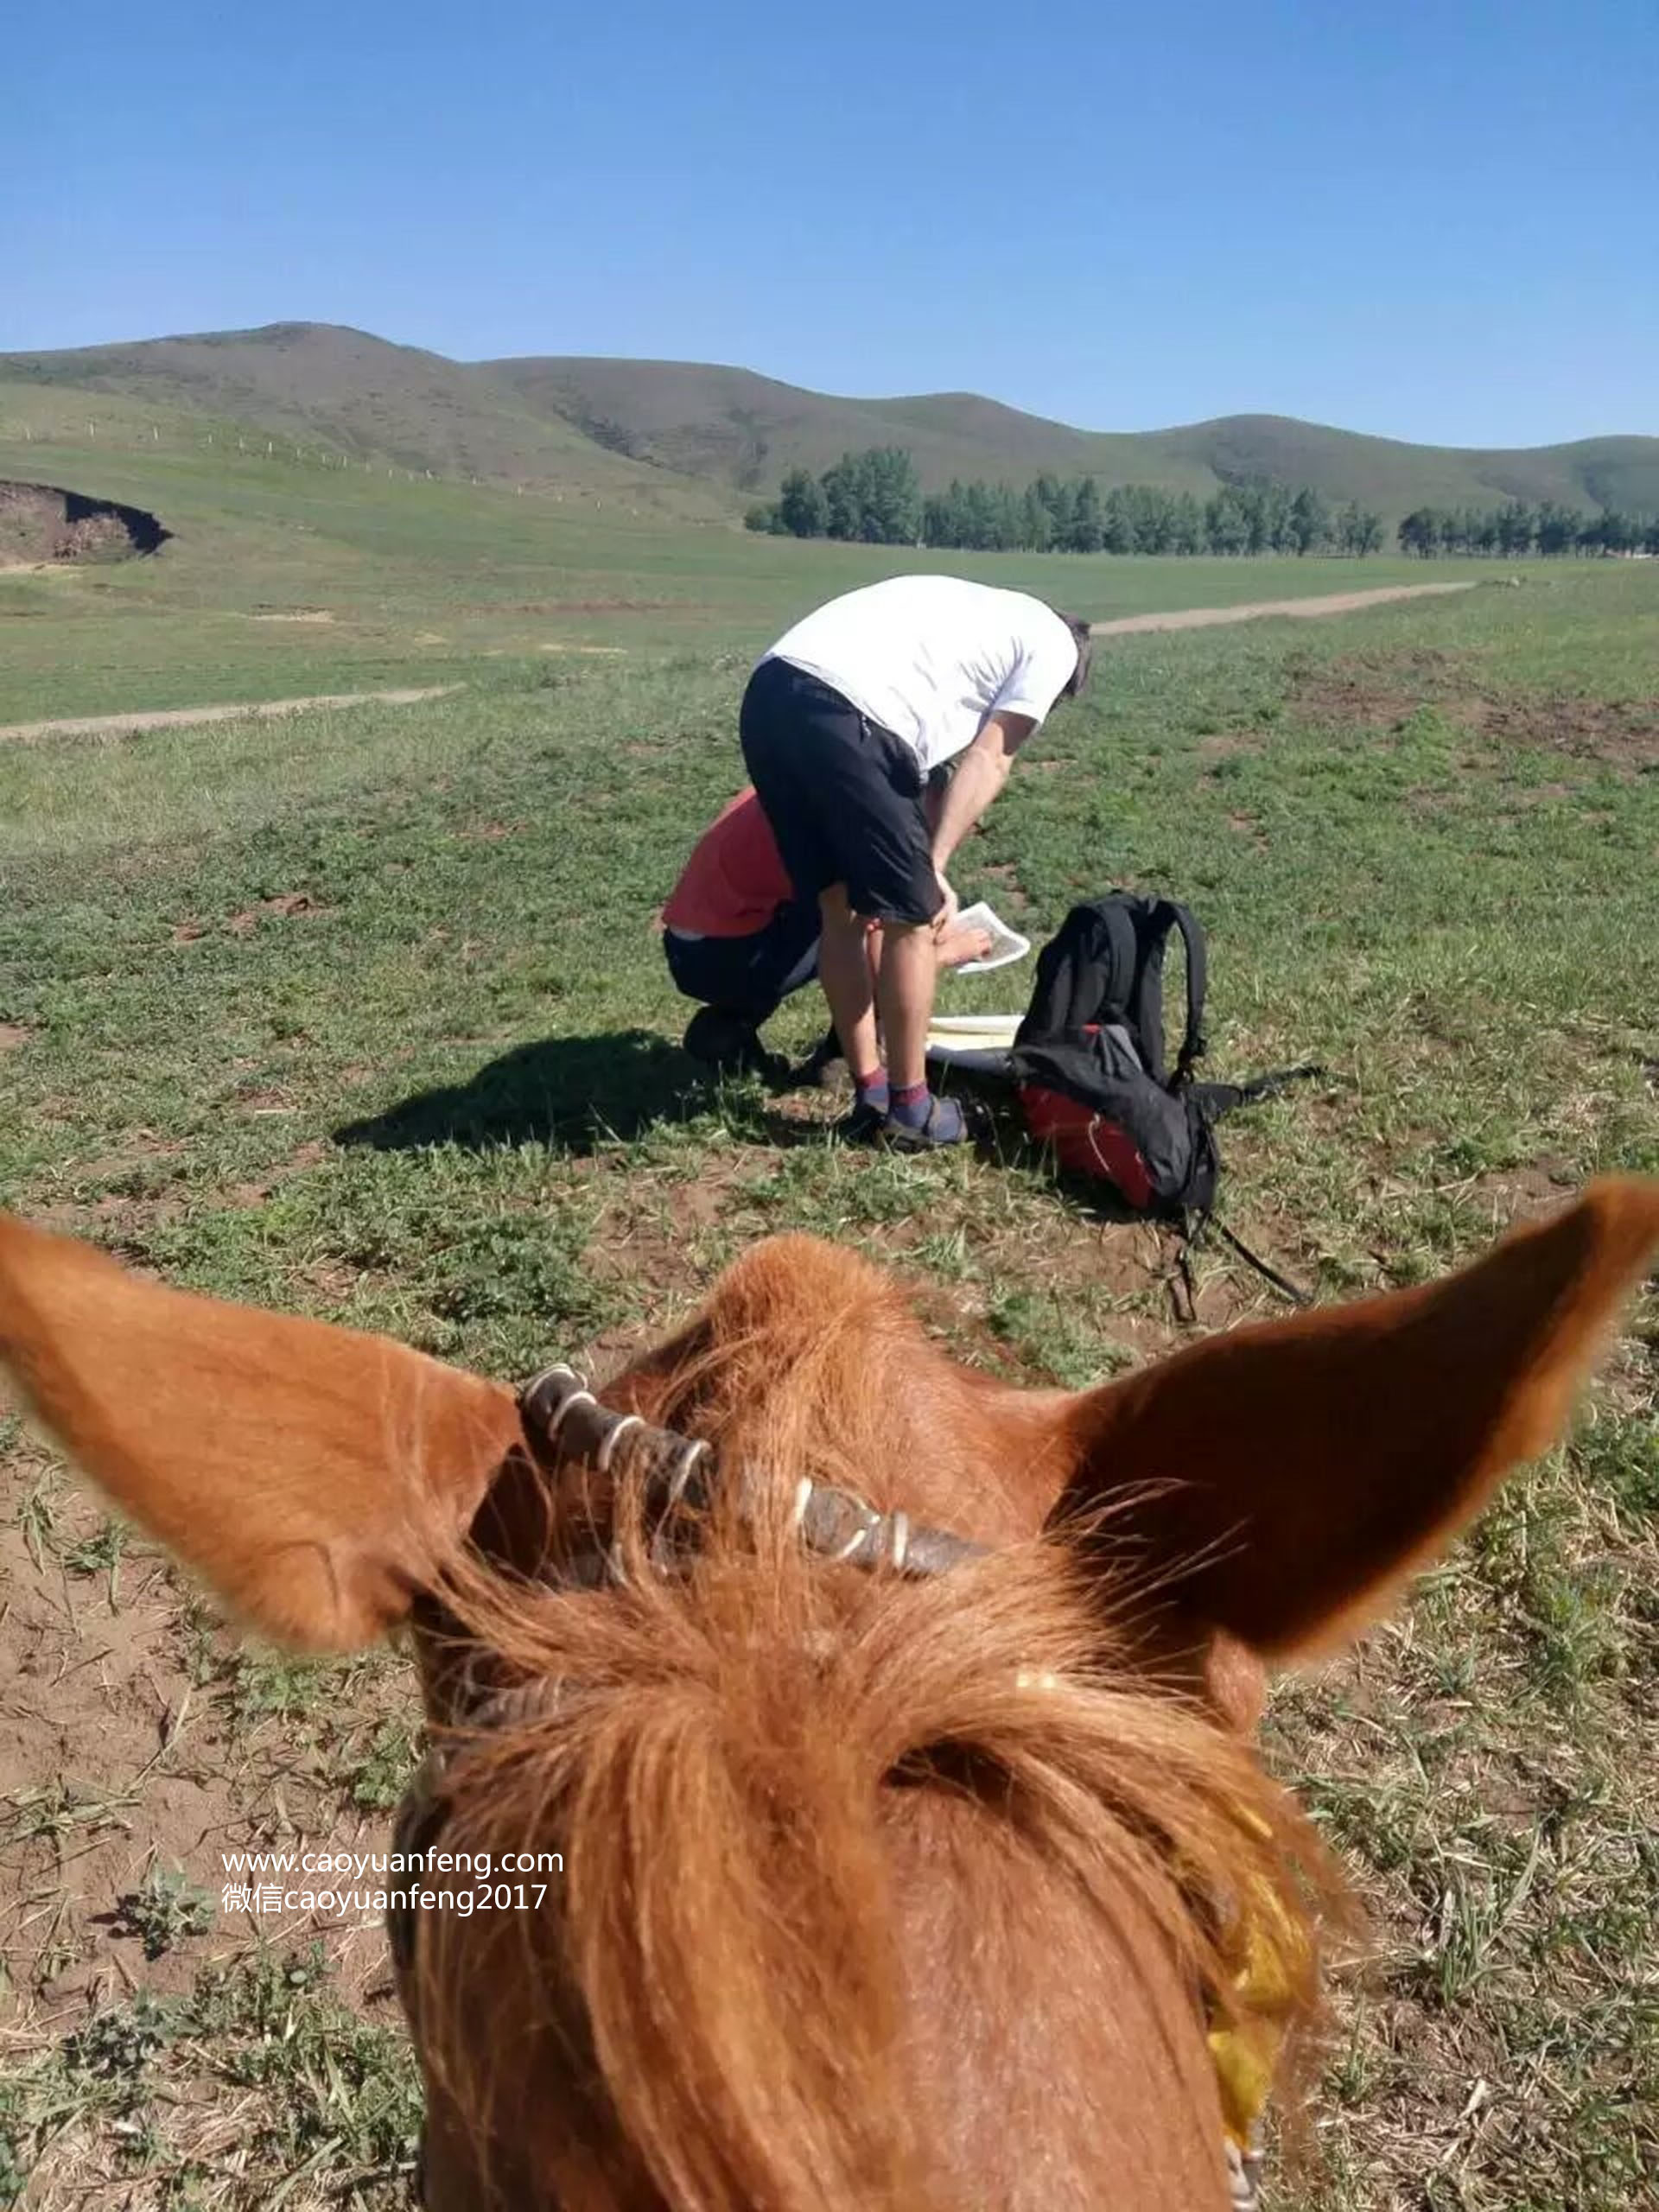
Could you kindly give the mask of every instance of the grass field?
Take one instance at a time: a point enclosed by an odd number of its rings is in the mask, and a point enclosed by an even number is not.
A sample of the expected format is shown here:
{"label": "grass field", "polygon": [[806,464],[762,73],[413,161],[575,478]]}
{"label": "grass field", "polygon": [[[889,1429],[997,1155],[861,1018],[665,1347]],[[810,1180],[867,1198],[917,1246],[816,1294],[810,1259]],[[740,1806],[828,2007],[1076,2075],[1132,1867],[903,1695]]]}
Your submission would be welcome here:
{"label": "grass field", "polygon": [[[315,512],[315,559],[293,552],[276,510],[327,495],[282,479],[257,503],[204,475],[144,500],[136,465],[93,487],[181,516],[164,562],[81,578],[0,578],[0,717],[327,690],[433,669],[467,687],[435,705],[161,734],[120,744],[0,747],[0,1203],[86,1235],[181,1283],[372,1327],[507,1376],[563,1354],[611,1366],[685,1312],[721,1263],[763,1233],[798,1226],[849,1241],[910,1273],[931,1322],[968,1361],[1079,1385],[1180,1341],[1160,1239],[1079,1213],[1010,1138],[1001,1157],[898,1161],[821,1142],[833,1100],[698,1084],[651,922],[692,835],[739,781],[733,715],[747,656],[790,608],[891,563],[884,556],[574,524],[505,495],[458,497],[448,564],[398,494]],[[1317,1058],[1329,1080],[1228,1125],[1224,1217],[1324,1299],[1423,1278],[1605,1167],[1659,1172],[1659,575],[1608,567],[1333,620],[1113,640],[1087,706],[1062,712],[956,873],[1035,935],[1114,882],[1179,891],[1211,932],[1216,1072]],[[110,1524],[16,1424],[0,1428],[0,1650],[8,1726],[0,1745],[0,2204],[288,2208],[401,2202],[417,2106],[378,1929],[250,1924],[219,1913],[219,1852],[255,1841],[378,1846],[413,1755],[411,1685],[390,1658],[308,1669],[238,1649],[146,1546]],[[1274,2186],[1281,2207],[1626,2212],[1659,2163],[1655,1714],[1659,1711],[1659,1313],[1650,1298],[1613,1357],[1573,1445],[1521,1481],[1363,1650],[1279,1690],[1268,1749],[1342,1850],[1372,1918],[1371,1955],[1344,1974],[1312,2172]],[[1081,611],[1287,595],[1312,564],[1058,563]],[[1198,1262],[1199,1327],[1273,1309],[1272,1293],[1217,1250]],[[1029,972],[945,986],[952,1008],[1016,1005]],[[238,596],[329,609],[334,625],[251,625]],[[216,559],[205,529],[221,507],[240,533],[237,560]],[[801,1002],[778,1026],[804,1046],[818,1010]]]}
{"label": "grass field", "polygon": [[[46,481],[152,511],[175,536],[155,558],[49,572],[0,572],[0,723],[444,682],[518,693],[565,658],[650,656],[667,649],[757,654],[791,619],[823,598],[905,567],[937,568],[940,555],[753,537],[724,518],[672,522],[587,488],[530,494],[225,454],[221,448],[145,452],[135,415],[124,443],[103,445],[0,442],[0,478]],[[951,555],[956,569],[1036,589],[1093,620],[1166,608],[1321,594],[1424,577],[1424,564],[1403,560],[1165,560]],[[1438,562],[1433,578],[1491,573],[1491,564]]]}

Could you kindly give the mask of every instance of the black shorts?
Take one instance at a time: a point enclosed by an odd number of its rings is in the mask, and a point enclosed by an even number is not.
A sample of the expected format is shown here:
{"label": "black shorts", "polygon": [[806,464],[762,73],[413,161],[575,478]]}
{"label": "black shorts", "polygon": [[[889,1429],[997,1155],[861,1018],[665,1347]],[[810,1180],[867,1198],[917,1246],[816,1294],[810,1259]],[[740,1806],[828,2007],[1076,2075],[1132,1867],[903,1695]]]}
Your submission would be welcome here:
{"label": "black shorts", "polygon": [[931,922],[942,906],[923,809],[924,779],[918,762],[895,735],[871,721],[838,692],[784,661],[764,662],[750,679],[742,704],[739,728],[745,763],[797,895],[815,896],[835,885],[843,886],[854,912],[869,918],[912,925]]}
{"label": "black shorts", "polygon": [[734,938],[684,938],[668,929],[664,935],[664,954],[672,980],[683,996],[744,1016],[758,1027],[770,1018],[784,998],[808,984],[817,974],[821,918],[816,899],[804,899],[781,906],[763,929]]}

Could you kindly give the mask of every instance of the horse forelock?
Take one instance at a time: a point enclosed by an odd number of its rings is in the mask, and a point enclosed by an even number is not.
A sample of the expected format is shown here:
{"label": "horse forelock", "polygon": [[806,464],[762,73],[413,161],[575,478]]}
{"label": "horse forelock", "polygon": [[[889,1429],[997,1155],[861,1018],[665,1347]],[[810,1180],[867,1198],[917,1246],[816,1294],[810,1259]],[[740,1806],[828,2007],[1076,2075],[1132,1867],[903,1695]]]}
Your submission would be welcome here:
{"label": "horse forelock", "polygon": [[[652,1576],[624,1486],[622,1544],[639,1571],[603,1593],[537,1586],[473,1560],[445,1597],[457,1633],[508,1683],[537,1686],[507,1722],[454,1738],[444,1847],[458,1852],[560,1852],[541,1911],[467,1920],[429,1914],[416,1968],[416,2017],[426,2067],[475,2131],[480,2164],[533,2154],[548,2201],[607,2206],[929,2207],[960,2200],[950,2139],[976,2130],[929,2078],[938,2042],[924,2013],[981,2006],[967,1953],[981,1908],[1019,1923],[1039,1889],[1062,1901],[1030,1923],[1126,1942],[1184,1993],[1198,2053],[1206,2018],[1232,2022],[1252,2001],[1241,1976],[1268,1930],[1278,2014],[1294,2031],[1317,2009],[1312,1911],[1328,1879],[1311,1829],[1251,1755],[1183,1689],[1135,1670],[1132,1638],[1067,1545],[1033,1534],[929,1581],[907,1585],[812,1561],[795,1541],[789,1506],[802,1475],[932,1510],[992,1434],[973,1390],[953,1397],[945,1363],[879,1276],[845,1255],[785,1243],[734,1269],[701,1322],[607,1392],[768,1476],[742,1522],[717,1506],[683,1574]],[[1099,1961],[1013,1942],[998,2007],[1034,2019]],[[906,1843],[940,1794],[979,1809],[945,1867]],[[963,1986],[917,1987],[923,1923],[963,1931],[927,1950],[947,1984],[962,1945]],[[1118,1610],[1127,1625],[1138,1594],[1127,1568]],[[1008,1860],[1044,1874],[1007,1888]],[[1088,1993],[1109,2028],[1110,1988]]]}

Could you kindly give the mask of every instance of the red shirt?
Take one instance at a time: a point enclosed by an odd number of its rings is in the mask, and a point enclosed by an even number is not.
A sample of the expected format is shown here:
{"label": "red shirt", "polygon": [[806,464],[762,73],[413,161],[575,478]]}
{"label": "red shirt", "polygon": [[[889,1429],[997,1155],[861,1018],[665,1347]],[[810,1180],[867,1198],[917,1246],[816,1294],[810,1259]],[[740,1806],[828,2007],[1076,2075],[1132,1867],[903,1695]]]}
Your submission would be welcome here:
{"label": "red shirt", "polygon": [[747,787],[723,809],[696,846],[662,913],[664,926],[711,938],[734,938],[752,935],[770,923],[778,909],[793,898],[793,889],[768,823],[753,787]]}

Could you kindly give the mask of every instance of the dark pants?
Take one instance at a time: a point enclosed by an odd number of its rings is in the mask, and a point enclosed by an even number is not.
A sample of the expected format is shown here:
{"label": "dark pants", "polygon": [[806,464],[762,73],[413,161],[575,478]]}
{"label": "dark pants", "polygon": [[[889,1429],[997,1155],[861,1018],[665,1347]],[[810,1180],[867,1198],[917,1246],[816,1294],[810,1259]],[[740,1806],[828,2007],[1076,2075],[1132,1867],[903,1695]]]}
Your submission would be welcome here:
{"label": "dark pants", "polygon": [[844,886],[852,912],[869,918],[916,925],[931,920],[941,903],[924,812],[925,780],[916,759],[894,734],[872,722],[840,694],[785,662],[765,661],[750,678],[741,711],[740,734],[746,765],[797,896],[812,898],[833,886]]}
{"label": "dark pants", "polygon": [[684,938],[665,931],[663,942],[670,973],[681,995],[711,1007],[739,1014],[759,1028],[777,1009],[783,999],[808,984],[817,976],[821,918],[815,899],[782,906],[764,928],[744,937]]}

